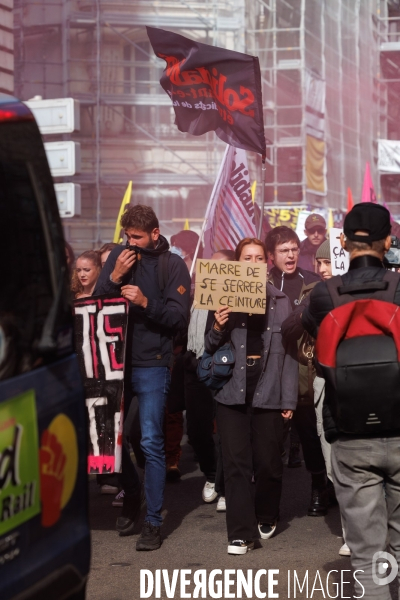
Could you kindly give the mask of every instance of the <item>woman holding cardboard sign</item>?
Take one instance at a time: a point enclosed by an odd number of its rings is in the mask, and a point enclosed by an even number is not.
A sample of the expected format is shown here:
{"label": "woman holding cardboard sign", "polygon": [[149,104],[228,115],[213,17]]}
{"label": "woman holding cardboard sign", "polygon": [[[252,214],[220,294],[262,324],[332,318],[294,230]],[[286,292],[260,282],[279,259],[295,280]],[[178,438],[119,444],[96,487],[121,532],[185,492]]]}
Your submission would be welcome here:
{"label": "woman holding cardboard sign", "polygon": [[[253,548],[256,538],[269,539],[275,532],[278,518],[282,484],[282,458],[283,418],[290,418],[297,402],[297,385],[298,369],[295,349],[285,347],[281,334],[281,324],[291,312],[290,300],[285,295],[268,282],[266,312],[260,315],[236,313],[226,306],[216,311],[214,323],[205,338],[205,349],[212,354],[220,347],[230,341],[235,351],[235,364],[232,377],[217,394],[217,425],[221,439],[225,476],[228,543],[228,554],[244,554]],[[236,260],[241,261],[266,263],[266,252],[263,242],[254,238],[245,238],[236,247]],[[255,495],[252,485],[253,472],[255,481]]]}

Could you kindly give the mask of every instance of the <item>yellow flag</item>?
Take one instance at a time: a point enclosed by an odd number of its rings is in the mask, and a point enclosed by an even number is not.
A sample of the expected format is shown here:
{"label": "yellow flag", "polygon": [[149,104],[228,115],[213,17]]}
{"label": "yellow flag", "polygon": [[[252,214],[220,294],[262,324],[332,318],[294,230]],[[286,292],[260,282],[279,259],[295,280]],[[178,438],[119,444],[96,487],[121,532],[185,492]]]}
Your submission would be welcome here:
{"label": "yellow flag", "polygon": [[126,206],[130,203],[132,188],[132,181],[129,181],[128,185],[123,198],[118,215],[113,240],[113,242],[119,244],[123,242],[123,237],[121,234],[121,227],[120,222],[121,218]]}
{"label": "yellow flag", "polygon": [[334,228],[334,222],[333,213],[332,209],[329,209],[328,220],[328,230],[332,228]]}
{"label": "yellow flag", "polygon": [[257,181],[255,180],[251,186],[251,193],[252,199],[253,205],[255,201],[256,189],[257,185]]}
{"label": "yellow flag", "polygon": [[183,230],[190,230],[190,225],[188,219],[186,219],[185,222]]}

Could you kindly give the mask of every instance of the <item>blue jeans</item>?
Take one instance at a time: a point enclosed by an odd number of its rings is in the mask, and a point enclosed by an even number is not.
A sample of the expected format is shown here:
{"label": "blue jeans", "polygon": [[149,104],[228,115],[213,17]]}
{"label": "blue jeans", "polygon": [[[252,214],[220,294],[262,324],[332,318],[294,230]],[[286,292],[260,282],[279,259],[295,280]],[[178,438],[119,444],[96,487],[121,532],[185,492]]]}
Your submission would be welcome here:
{"label": "blue jeans", "polygon": [[164,493],[166,472],[163,428],[166,400],[170,382],[170,371],[168,367],[132,367],[132,388],[133,394],[137,395],[139,406],[139,415],[141,430],[141,447],[146,458],[145,473],[145,490],[147,505],[147,512],[145,520],[159,527],[162,523],[161,513]]}

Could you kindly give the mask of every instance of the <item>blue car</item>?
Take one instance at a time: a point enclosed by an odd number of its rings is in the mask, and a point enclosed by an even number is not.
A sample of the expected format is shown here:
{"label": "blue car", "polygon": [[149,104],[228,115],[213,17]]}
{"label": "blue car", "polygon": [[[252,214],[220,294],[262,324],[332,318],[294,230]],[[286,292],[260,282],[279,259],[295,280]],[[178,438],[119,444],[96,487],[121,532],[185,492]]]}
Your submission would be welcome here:
{"label": "blue car", "polygon": [[0,594],[1,600],[83,600],[90,564],[90,534],[88,522],[87,461],[87,426],[83,387],[73,346],[71,302],[66,252],[53,183],[40,133],[31,111],[15,98],[0,94]]}

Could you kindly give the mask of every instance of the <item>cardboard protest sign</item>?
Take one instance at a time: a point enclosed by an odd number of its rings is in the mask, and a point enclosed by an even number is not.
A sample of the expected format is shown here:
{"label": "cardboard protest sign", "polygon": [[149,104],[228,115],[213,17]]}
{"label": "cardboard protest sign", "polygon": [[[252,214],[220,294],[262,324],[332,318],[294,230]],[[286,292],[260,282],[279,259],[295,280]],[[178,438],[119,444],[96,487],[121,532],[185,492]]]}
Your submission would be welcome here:
{"label": "cardboard protest sign", "polygon": [[340,235],[342,232],[342,230],[338,228],[329,228],[330,252],[331,256],[332,276],[341,275],[347,272],[349,267],[349,256],[348,252],[344,250],[341,246],[340,241]]}
{"label": "cardboard protest sign", "polygon": [[74,301],[75,333],[75,346],[84,383],[89,425],[89,440],[88,473],[106,473],[119,472],[121,467],[123,408],[123,388],[125,345],[128,314],[128,303],[124,298],[118,297],[98,296]]}
{"label": "cardboard protest sign", "polygon": [[264,314],[266,310],[266,295],[267,265],[263,263],[256,263],[206,260],[198,259],[196,263],[196,273],[194,307],[207,310],[215,310],[224,306],[229,306],[235,312],[253,313]]}

